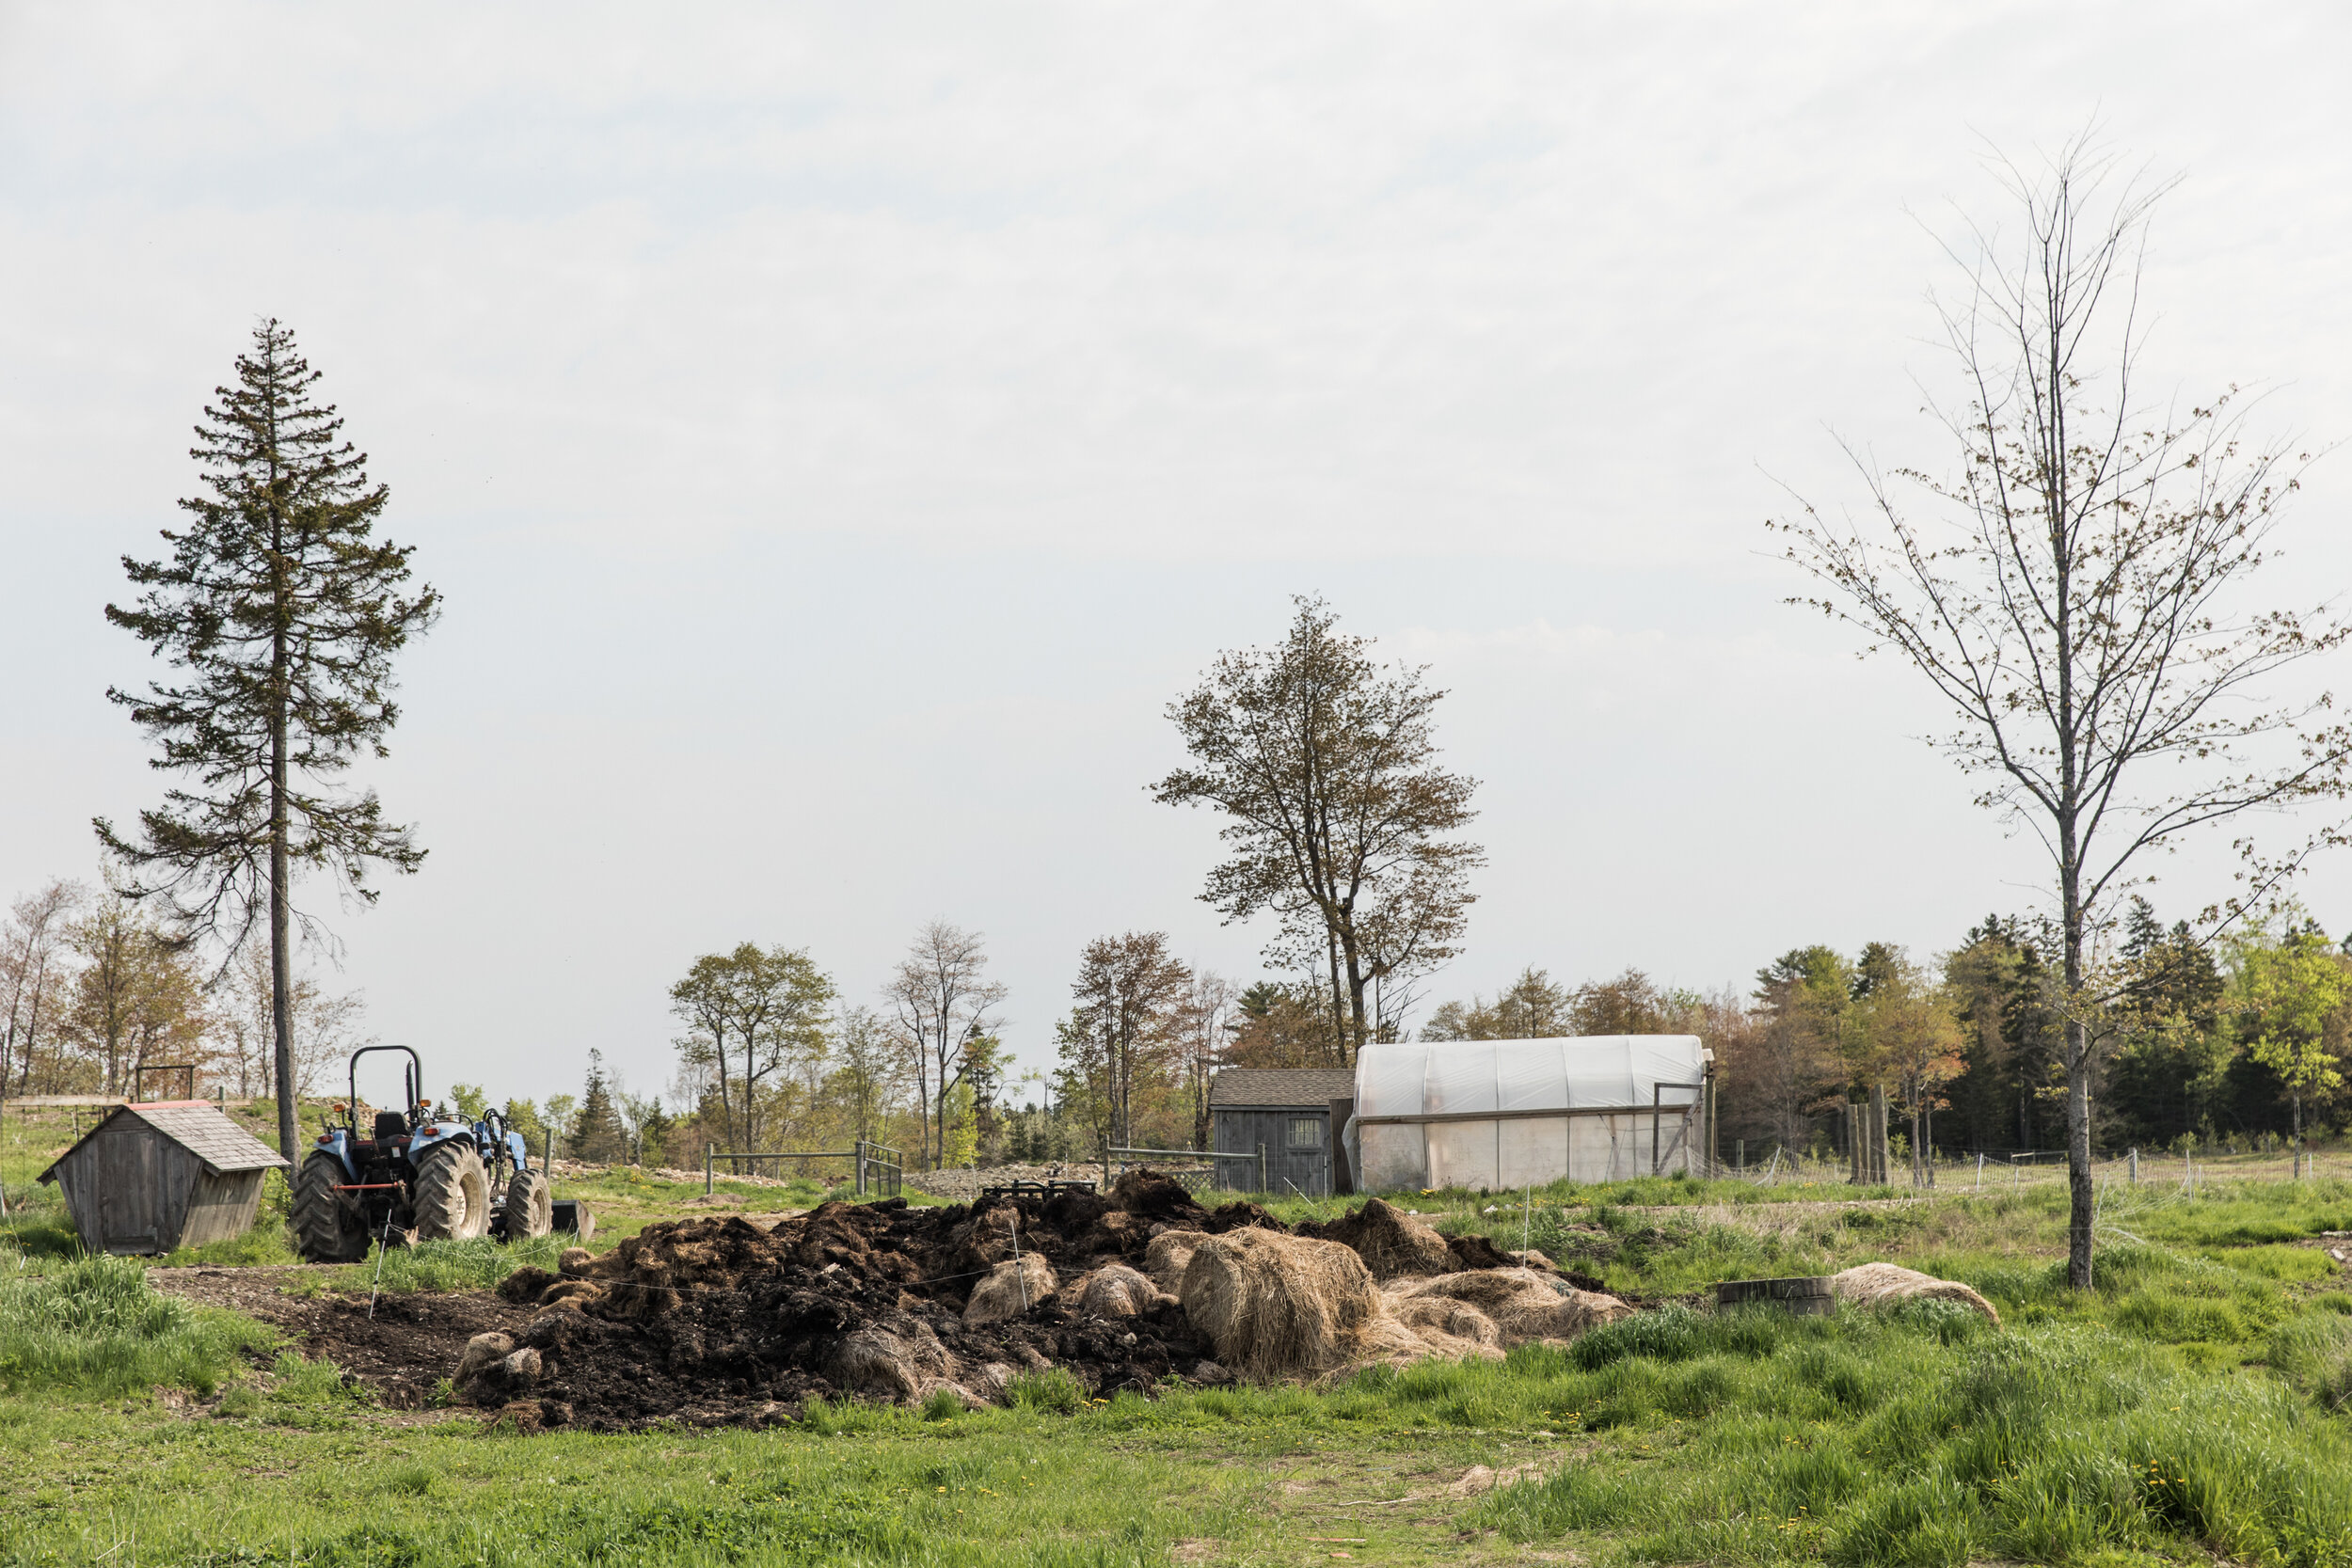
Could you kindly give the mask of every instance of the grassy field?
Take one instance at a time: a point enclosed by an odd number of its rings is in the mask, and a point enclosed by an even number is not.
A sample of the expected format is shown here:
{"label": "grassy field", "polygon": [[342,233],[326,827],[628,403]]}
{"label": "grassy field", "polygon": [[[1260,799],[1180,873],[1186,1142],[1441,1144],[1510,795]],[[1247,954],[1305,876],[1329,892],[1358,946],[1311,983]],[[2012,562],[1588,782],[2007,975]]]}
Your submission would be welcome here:
{"label": "grassy field", "polygon": [[[1050,1379],[1026,1384],[1015,1408],[972,1413],[820,1407],[774,1431],[522,1436],[466,1412],[383,1412],[250,1322],[156,1295],[136,1262],[72,1259],[36,1210],[21,1247],[0,1239],[0,1564],[271,1562],[405,1564],[1423,1562],[2201,1562],[2352,1563],[2352,1290],[2323,1232],[2352,1230],[2352,1181],[2241,1179],[2217,1161],[2194,1199],[2166,1181],[2103,1188],[2098,1289],[2079,1295],[2062,1285],[2063,1192],[2049,1183],[1918,1200],[1839,1187],[1650,1180],[1502,1197],[1443,1192],[1401,1197],[1451,1228],[1532,1243],[1655,1307],[1562,1351],[1531,1347],[1500,1363],[1431,1363],[1316,1388],[1188,1391],[1092,1403]],[[1690,1306],[1719,1278],[1825,1271],[1880,1258],[1973,1282],[2001,1308],[2003,1327],[1947,1307],[1803,1319]],[[477,1288],[538,1253],[466,1243],[423,1246],[386,1260],[388,1289]],[[621,1232],[700,1199],[610,1175],[580,1185]],[[740,1193],[752,1212],[819,1196],[770,1188]],[[1276,1208],[1293,1219],[1332,1208],[1295,1199]],[[340,1289],[358,1270],[311,1276],[308,1288]]]}

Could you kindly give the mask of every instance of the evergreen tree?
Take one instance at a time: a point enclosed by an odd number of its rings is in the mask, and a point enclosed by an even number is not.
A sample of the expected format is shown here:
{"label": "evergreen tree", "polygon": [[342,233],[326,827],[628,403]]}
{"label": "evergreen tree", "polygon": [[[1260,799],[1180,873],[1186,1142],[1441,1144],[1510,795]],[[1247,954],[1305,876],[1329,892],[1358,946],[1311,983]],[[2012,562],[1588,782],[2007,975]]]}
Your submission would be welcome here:
{"label": "evergreen tree", "polygon": [[626,1141],[623,1127],[612,1099],[610,1082],[602,1068],[600,1051],[591,1050],[588,1074],[577,1117],[568,1138],[567,1150],[572,1158],[595,1164],[618,1163]]}
{"label": "evergreen tree", "polygon": [[144,591],[135,609],[107,605],[105,614],[183,673],[178,684],[152,683],[145,692],[107,691],[161,748],[151,765],[188,780],[142,815],[136,835],[119,835],[105,818],[95,823],[100,839],[135,871],[134,896],[163,895],[178,924],[222,938],[233,953],[265,923],[270,943],[280,1152],[297,1159],[290,941],[295,921],[291,883],[297,869],[324,870],[365,903],[377,897],[365,879],[372,862],[412,873],[425,857],[406,827],[386,821],[374,793],[336,788],[333,782],[362,753],[381,757],[399,711],[391,698],[390,657],[436,619],[439,597],[429,585],[404,595],[413,549],[371,537],[389,493],[366,476],[365,456],[341,438],[342,419],[311,393],[320,377],[299,356],[290,328],[267,319],[196,432],[205,494],[181,500],[193,525],[162,534],[172,549],[167,561],[123,560],[130,580]]}

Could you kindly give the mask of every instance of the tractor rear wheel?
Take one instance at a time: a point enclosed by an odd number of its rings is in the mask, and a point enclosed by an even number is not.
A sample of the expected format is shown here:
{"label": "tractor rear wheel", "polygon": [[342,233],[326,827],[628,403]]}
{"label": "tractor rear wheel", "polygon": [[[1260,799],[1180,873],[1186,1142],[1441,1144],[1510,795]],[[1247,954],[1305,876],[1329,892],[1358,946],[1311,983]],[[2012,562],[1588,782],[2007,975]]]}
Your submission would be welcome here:
{"label": "tractor rear wheel", "polygon": [[371,1239],[361,1219],[342,1199],[335,1187],[344,1182],[346,1174],[334,1155],[321,1151],[310,1154],[301,1166],[294,1186],[291,1220],[299,1255],[310,1263],[350,1263],[365,1259]]}
{"label": "tractor rear wheel", "polygon": [[429,1148],[417,1166],[412,1201],[417,1240],[480,1238],[486,1234],[490,1214],[487,1177],[477,1151],[465,1143],[450,1142]]}
{"label": "tractor rear wheel", "polygon": [[548,1234],[552,1228],[552,1202],[550,1186],[546,1177],[537,1171],[517,1171],[506,1185],[501,1225],[502,1238],[509,1243]]}

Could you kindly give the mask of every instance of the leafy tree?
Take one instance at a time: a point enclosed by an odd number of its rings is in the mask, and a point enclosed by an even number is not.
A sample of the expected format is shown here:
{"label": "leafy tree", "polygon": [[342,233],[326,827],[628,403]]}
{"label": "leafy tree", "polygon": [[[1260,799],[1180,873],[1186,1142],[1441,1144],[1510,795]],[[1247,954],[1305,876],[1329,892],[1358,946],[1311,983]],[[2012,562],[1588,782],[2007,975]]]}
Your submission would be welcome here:
{"label": "leafy tree", "polygon": [[836,1023],[838,1067],[828,1080],[828,1095],[850,1122],[857,1141],[882,1141],[887,1117],[901,1091],[900,1061],[882,1022],[867,1007],[852,1006],[842,1009]]}
{"label": "leafy tree", "polygon": [[2220,1012],[2227,985],[2210,947],[2182,920],[2166,928],[2146,898],[2135,895],[2127,911],[2120,952],[2125,981],[2118,1012],[2122,1039],[2107,1072],[2106,1088],[2098,1102],[2123,1136],[2158,1145],[2211,1123],[2228,1090],[2237,1046]]}
{"label": "leafy tree", "polygon": [[1790,951],[1758,972],[1755,995],[1761,1020],[1745,1074],[1772,1115],[1772,1130],[1788,1148],[1802,1146],[1810,1115],[1847,1080],[1841,1047],[1851,1000],[1851,971],[1840,954],[1819,944]]}
{"label": "leafy tree", "polygon": [[1981,1148],[2037,1148],[2041,1112],[2060,1085],[2063,1019],[2040,942],[2025,923],[1994,915],[1968,932],[1963,945],[1946,959],[1946,981],[1963,1037],[1963,1068],[1951,1086],[1948,1099],[1970,1141]]}
{"label": "leafy tree", "polygon": [[1479,847],[1447,837],[1470,822],[1474,781],[1438,767],[1433,715],[1443,693],[1423,687],[1421,671],[1380,667],[1368,656],[1366,640],[1337,632],[1336,616],[1321,600],[1300,598],[1288,637],[1279,647],[1222,653],[1200,686],[1168,710],[1194,761],[1152,786],[1161,803],[1212,806],[1223,815],[1228,858],[1211,872],[1202,897],[1233,922],[1271,911],[1281,924],[1267,955],[1293,971],[1327,973],[1329,1015],[1338,1065],[1346,1066],[1380,1028],[1371,993],[1377,983],[1426,972],[1454,955],[1472,899],[1466,879],[1484,860]]}
{"label": "leafy tree", "polygon": [[1613,979],[1580,986],[1572,998],[1565,1033],[1591,1036],[1691,1033],[1702,1002],[1695,994],[1681,990],[1662,990],[1641,970],[1630,968]]}
{"label": "leafy tree", "polygon": [[106,1093],[128,1094],[135,1069],[159,1063],[199,1062],[205,1053],[208,1025],[201,985],[183,943],[168,938],[128,899],[111,893],[71,927],[71,941],[86,962],[74,980],[66,1028],[101,1065]]}
{"label": "leafy tree", "polygon": [[1120,937],[1101,937],[1086,944],[1072,992],[1077,1005],[1059,1038],[1064,1070],[1087,1085],[1091,1101],[1100,1107],[1102,1134],[1112,1147],[1133,1147],[1137,1098],[1160,1081],[1182,1043],[1192,970],[1168,952],[1165,932],[1131,932]]}
{"label": "leafy tree", "polygon": [[713,1068],[727,1133],[744,1152],[759,1150],[763,1085],[811,1054],[822,1055],[827,1047],[825,1028],[835,991],[832,982],[803,951],[777,947],[766,950],[748,941],[731,952],[699,957],[671,990],[673,1012],[689,1025],[690,1033],[677,1045],[687,1064]]}
{"label": "leafy tree", "polygon": [[133,896],[162,895],[177,926],[220,937],[234,951],[265,921],[271,950],[280,1153],[299,1159],[290,940],[297,919],[291,890],[296,870],[324,871],[364,903],[377,898],[366,877],[373,863],[413,873],[425,858],[408,828],[387,821],[373,791],[337,788],[336,782],[360,755],[383,756],[399,711],[391,697],[391,657],[437,618],[440,597],[428,586],[407,594],[412,549],[372,537],[389,493],[368,480],[365,456],[341,438],[342,419],[312,397],[319,377],[299,356],[290,328],[268,319],[196,430],[206,493],[179,502],[193,521],[183,532],[165,531],[169,559],[122,563],[142,594],[134,609],[107,605],[105,614],[183,673],[180,683],[107,692],[160,747],[151,766],[193,780],[166,791],[164,805],[142,812],[136,835],[121,835],[103,817],[94,824],[102,842],[137,872]]}
{"label": "leafy tree", "polygon": [[1329,990],[1312,975],[1289,987],[1262,982],[1246,992],[1240,1006],[1240,1025],[1219,1064],[1262,1069],[1343,1066],[1341,1040],[1332,1025]]}
{"label": "leafy tree", "polygon": [[449,1100],[465,1118],[470,1121],[480,1119],[490,1108],[487,1095],[481,1085],[464,1083],[453,1083],[448,1089]]}
{"label": "leafy tree", "polygon": [[2242,935],[2229,945],[2233,999],[2246,1016],[2249,1056],[2276,1073],[2290,1101],[2295,1148],[2294,1175],[2299,1180],[2303,1170],[2303,1109],[2306,1097],[2340,1088],[2345,1080],[2327,1037],[2330,1022],[2340,1017],[2352,995],[2352,968],[2317,929],[2307,924],[2279,935],[2259,928]]}
{"label": "leafy tree", "polygon": [[1854,991],[1859,1034],[1864,1037],[1870,1083],[1892,1078],[1908,1118],[1914,1187],[1932,1185],[1933,1112],[1944,1103],[1944,1088],[1963,1069],[1964,1035],[1944,987],[1911,961],[1900,947],[1874,942],[1866,948],[1856,966]]}

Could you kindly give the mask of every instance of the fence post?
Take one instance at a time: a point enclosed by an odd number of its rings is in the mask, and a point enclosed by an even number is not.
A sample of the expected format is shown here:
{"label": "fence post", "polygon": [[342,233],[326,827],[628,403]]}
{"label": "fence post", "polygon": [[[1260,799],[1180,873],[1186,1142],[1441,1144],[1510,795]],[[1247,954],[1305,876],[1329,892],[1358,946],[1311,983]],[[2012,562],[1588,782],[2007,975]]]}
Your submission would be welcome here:
{"label": "fence post", "polygon": [[1258,1192],[1262,1196],[1267,1193],[1265,1145],[1262,1142],[1257,1145],[1257,1160],[1259,1171]]}
{"label": "fence post", "polygon": [[2135,1185],[2138,1184],[2138,1154],[2136,1147],[2130,1149],[2128,1157],[2130,1184]]}
{"label": "fence post", "polygon": [[707,1142],[706,1148],[706,1196],[711,1196],[713,1191],[713,1173],[715,1144]]}
{"label": "fence post", "polygon": [[1977,1157],[1977,1166],[1975,1191],[1980,1194],[1985,1157],[1981,1150]]}

